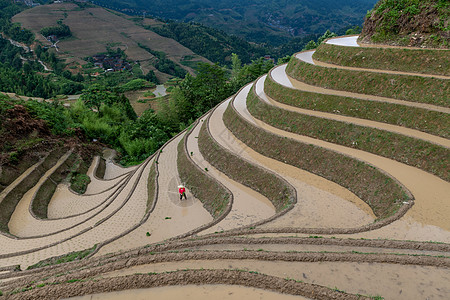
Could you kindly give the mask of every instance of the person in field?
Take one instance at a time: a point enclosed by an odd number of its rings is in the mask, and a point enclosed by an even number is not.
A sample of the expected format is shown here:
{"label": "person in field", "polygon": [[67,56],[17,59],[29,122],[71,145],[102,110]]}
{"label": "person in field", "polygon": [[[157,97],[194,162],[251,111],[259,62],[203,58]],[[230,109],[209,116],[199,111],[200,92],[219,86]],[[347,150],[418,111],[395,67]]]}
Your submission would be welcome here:
{"label": "person in field", "polygon": [[179,185],[178,188],[178,189],[180,196],[180,200],[182,200],[183,196],[187,201],[186,191],[184,186],[183,185]]}

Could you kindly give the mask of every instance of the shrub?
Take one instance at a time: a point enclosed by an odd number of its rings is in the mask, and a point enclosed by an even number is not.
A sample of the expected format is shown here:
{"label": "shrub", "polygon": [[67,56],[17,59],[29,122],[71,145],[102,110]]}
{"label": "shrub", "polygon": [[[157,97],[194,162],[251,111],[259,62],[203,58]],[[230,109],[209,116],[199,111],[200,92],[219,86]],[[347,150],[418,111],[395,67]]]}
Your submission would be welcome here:
{"label": "shrub", "polygon": [[76,192],[82,194],[84,194],[86,190],[88,185],[91,181],[90,177],[89,176],[85,174],[76,173],[72,176],[71,181],[71,188]]}

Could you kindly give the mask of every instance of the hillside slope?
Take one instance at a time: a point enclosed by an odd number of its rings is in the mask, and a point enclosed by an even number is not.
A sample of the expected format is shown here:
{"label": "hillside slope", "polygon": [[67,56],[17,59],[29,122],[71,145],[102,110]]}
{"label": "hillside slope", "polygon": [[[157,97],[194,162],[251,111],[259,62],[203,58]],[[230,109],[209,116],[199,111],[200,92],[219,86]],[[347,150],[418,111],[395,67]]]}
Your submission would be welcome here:
{"label": "hillside slope", "polygon": [[[93,175],[99,159],[92,160],[90,176],[92,180],[86,195],[70,193],[62,186],[47,207],[53,217],[45,221],[32,216],[26,205],[37,198],[23,197],[20,202],[8,225],[16,239],[1,233],[0,288],[8,299],[55,299],[104,293],[100,299],[108,299],[120,292],[136,293],[133,289],[150,288],[139,292],[148,297],[169,297],[174,292],[199,295],[191,299],[222,298],[219,289],[207,290],[211,284],[220,284],[238,300],[246,297],[237,287],[252,287],[246,295],[280,299],[288,294],[313,299],[388,299],[444,298],[449,294],[448,283],[450,264],[450,223],[448,158],[450,149],[448,115],[450,111],[446,103],[418,103],[415,98],[399,99],[399,89],[415,93],[419,82],[450,80],[448,74],[434,79],[419,71],[416,75],[400,71],[394,74],[381,68],[350,70],[337,59],[324,66],[311,59],[313,52],[296,53],[288,65],[277,66],[267,75],[244,87],[233,97],[226,100],[195,122],[191,128],[177,135],[139,166],[124,169],[107,160],[102,178]],[[376,81],[385,94],[381,98],[371,90],[345,83],[357,77],[359,85],[372,86],[371,73],[388,79]],[[363,52],[368,49],[359,47],[354,36],[331,40],[344,55],[350,45]],[[187,186],[187,199],[179,199],[177,186],[183,183]],[[327,77],[326,82],[303,76],[311,69],[321,77]],[[429,84],[424,94],[434,94],[438,90]],[[389,55],[381,51],[377,58],[384,61]],[[393,48],[394,54],[414,50]],[[429,50],[426,55],[436,59],[433,54],[442,50]],[[406,80],[414,84],[392,85]]]}
{"label": "hillside slope", "polygon": [[265,43],[275,46],[285,43],[293,37],[314,34],[321,34],[327,30],[338,31],[343,28],[361,24],[361,20],[367,10],[375,4],[376,0],[343,0],[339,1],[323,0],[319,1],[313,0],[305,0],[301,1],[293,0],[282,1],[264,0],[241,1],[233,0],[220,1],[204,0],[187,1],[173,0],[164,1],[158,0],[154,1],[132,0],[96,0],[95,3],[133,14],[142,14],[145,10],[147,14],[167,19],[173,19],[187,22],[192,21],[223,30],[228,33],[236,35],[257,43]]}
{"label": "hillside slope", "polygon": [[58,20],[62,20],[63,24],[68,25],[72,33],[72,37],[61,40],[58,44],[60,55],[83,64],[86,57],[107,51],[108,47],[112,49],[121,48],[131,61],[139,61],[145,74],[150,70],[154,70],[157,76],[164,80],[168,76],[156,71],[152,64],[156,57],[138,45],[140,44],[153,50],[166,53],[168,58],[172,60],[191,73],[191,68],[180,64],[184,57],[189,57],[191,61],[199,61],[208,62],[208,60],[194,53],[174,40],[163,37],[151,31],[138,26],[124,15],[111,12],[102,8],[93,6],[81,7],[73,3],[60,3],[35,7],[24,11],[14,17],[12,21],[21,23],[24,27],[32,30],[36,35],[37,40],[46,46],[51,44],[39,32],[42,28],[56,25]]}
{"label": "hillside slope", "polygon": [[445,0],[407,0],[399,1],[381,0],[376,5],[367,15],[365,21],[363,30],[361,36],[361,42],[366,43],[380,43],[405,46],[440,48],[450,48],[450,2]]}

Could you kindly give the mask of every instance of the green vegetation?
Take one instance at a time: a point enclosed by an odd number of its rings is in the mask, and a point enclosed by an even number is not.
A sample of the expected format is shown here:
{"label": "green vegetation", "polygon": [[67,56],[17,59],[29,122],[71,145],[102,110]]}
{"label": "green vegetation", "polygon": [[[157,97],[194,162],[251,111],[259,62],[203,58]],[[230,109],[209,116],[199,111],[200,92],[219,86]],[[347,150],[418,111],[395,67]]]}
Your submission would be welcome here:
{"label": "green vegetation", "polygon": [[183,138],[178,145],[177,165],[181,180],[185,183],[191,193],[202,202],[206,210],[215,218],[220,217],[226,210],[228,206],[229,208],[231,195],[223,186],[200,170],[187,155],[185,147],[185,138]]}
{"label": "green vegetation", "polygon": [[120,93],[125,93],[123,92],[138,90],[146,88],[152,88],[156,85],[143,79],[132,79],[132,80],[128,82],[117,87],[115,90]]}
{"label": "green vegetation", "polygon": [[[0,37],[0,91],[5,92],[11,92],[26,96],[47,98],[61,94],[71,94],[79,92],[83,89],[84,85],[76,80],[83,80],[82,77],[75,80],[71,75],[69,79],[63,76],[63,65],[56,57],[54,53],[39,47],[35,51],[36,57],[21,48],[13,46],[6,40]],[[52,67],[55,73],[48,76],[43,76],[39,73],[44,71],[43,66],[36,59],[40,59]],[[22,60],[22,57],[27,60]]]}
{"label": "green vegetation", "polygon": [[410,200],[404,190],[391,178],[372,166],[350,157],[316,146],[306,144],[287,138],[270,133],[246,121],[238,115],[230,105],[224,113],[224,122],[228,129],[240,140],[248,146],[263,155],[291,165],[328,179],[348,189],[369,205],[378,219],[386,218],[397,212],[403,201]]}
{"label": "green vegetation", "polygon": [[84,194],[86,190],[88,185],[91,181],[90,177],[88,175],[84,174],[76,173],[71,178],[71,188],[76,192],[82,194]]}
{"label": "green vegetation", "polygon": [[210,135],[206,127],[205,121],[199,133],[199,147],[202,154],[206,159],[210,163],[219,170],[234,180],[246,186],[267,197],[273,204],[277,213],[294,204],[296,200],[294,191],[288,183],[279,177],[260,167],[250,163],[242,159],[238,156],[228,151],[218,144]]}
{"label": "green vegetation", "polygon": [[434,174],[447,181],[450,181],[447,165],[450,155],[450,151],[443,147],[425,141],[402,135],[378,129],[361,126],[339,121],[325,119],[318,117],[310,116],[291,111],[288,111],[266,103],[257,96],[252,89],[247,99],[247,106],[250,113],[258,119],[275,127],[290,132],[315,138],[333,143],[350,147],[372,153],[398,161],[405,164],[410,165]]}
{"label": "green vegetation", "polygon": [[48,219],[48,205],[50,202],[53,195],[56,190],[59,183],[66,179],[70,175],[70,171],[76,164],[78,158],[76,154],[72,153],[45,181],[41,185],[32,199],[31,206],[31,210],[33,214],[39,218],[44,219]]}
{"label": "green vegetation", "polygon": [[[95,2],[103,6],[112,7],[118,10],[123,9],[130,9],[142,16],[142,12],[146,11],[157,17],[164,19],[164,23],[171,22],[166,19],[170,19],[201,24],[224,31],[229,34],[238,36],[254,43],[269,45],[276,47],[290,41],[292,37],[301,38],[310,34],[320,34],[329,29],[336,32],[341,31],[343,35],[346,30],[356,25],[361,25],[365,13],[375,4],[376,0],[345,0],[337,2],[330,0],[317,1],[311,0],[282,2],[263,0],[253,0],[244,2],[236,0],[213,1],[209,0],[197,0],[188,2],[179,0],[155,0],[150,3],[142,0],[100,0]],[[241,53],[233,51],[241,56]]]}
{"label": "green vegetation", "polygon": [[[411,43],[418,46],[422,45],[426,45],[434,47],[449,47],[448,32],[450,28],[448,21],[450,17],[450,3],[446,0],[380,0],[372,10],[367,13],[365,27],[369,28],[363,32],[363,37],[368,36],[374,43],[380,43],[393,42],[402,45],[407,45]],[[413,39],[418,35],[420,36],[419,41]]]}
{"label": "green vegetation", "polygon": [[222,31],[196,23],[180,23],[172,21],[168,21],[163,26],[147,26],[145,27],[163,36],[174,39],[184,46],[190,49],[196,53],[207,58],[211,61],[224,65],[230,65],[231,53],[237,53],[244,63],[250,63],[252,59],[258,58],[267,54],[265,48],[251,44],[239,37],[229,35]]}
{"label": "green vegetation", "polygon": [[66,108],[58,101],[48,102],[39,102],[35,100],[29,101],[15,101],[11,103],[24,105],[27,109],[31,116],[35,118],[44,120],[51,130],[53,134],[58,135],[73,135],[75,128],[77,125],[70,117],[68,113]]}
{"label": "green vegetation", "polygon": [[48,266],[60,264],[77,260],[80,260],[84,258],[96,250],[97,245],[92,246],[94,247],[88,249],[76,252],[72,252],[62,256],[54,257],[43,260],[35,264],[28,267],[27,270],[29,270],[43,267]]}
{"label": "green vegetation", "polygon": [[445,75],[450,76],[450,68],[449,51],[441,50],[413,49],[381,48],[348,47],[329,44],[324,43],[320,45],[313,56],[314,59],[325,62],[344,66],[362,68],[376,69],[397,71],[428,74]]}
{"label": "green vegetation", "polygon": [[72,34],[68,25],[62,23],[62,20],[59,20],[57,26],[45,27],[40,30],[40,33],[45,37],[47,37],[53,35],[57,36],[59,38],[63,38],[72,36]]}
{"label": "green vegetation", "polygon": [[416,102],[432,104],[446,107],[450,107],[450,103],[447,98],[450,93],[450,86],[445,79],[430,78],[389,74],[385,74],[323,67],[306,63],[296,58],[291,60],[286,69],[287,74],[296,79],[306,83],[326,88],[379,96]]}
{"label": "green vegetation", "polygon": [[0,31],[2,32],[14,40],[30,45],[34,40],[34,35],[31,31],[21,27],[21,25],[17,23],[11,23],[11,18],[25,8],[21,5],[14,2],[16,1],[0,0]]}
{"label": "green vegetation", "polygon": [[309,41],[306,45],[302,50],[310,50],[315,49],[320,45],[326,40],[330,38],[338,36],[337,35],[337,34],[327,30],[322,36],[318,38],[316,42],[312,41],[314,40]]}
{"label": "green vegetation", "polygon": [[177,77],[182,78],[186,75],[186,71],[181,67],[171,60],[167,58],[165,52],[155,51],[146,46],[142,44],[138,43],[139,47],[140,47],[156,57],[157,59],[155,63],[154,64],[155,68],[161,72],[172,75]]}
{"label": "green vegetation", "polygon": [[[150,210],[154,202],[157,195],[156,194],[156,184],[157,186],[156,178],[157,180],[156,166],[155,162],[153,162],[150,169],[147,184],[147,194],[148,196],[146,209],[146,213]],[[147,231],[147,236],[151,236],[150,235]]]}
{"label": "green vegetation", "polygon": [[0,203],[0,230],[4,232],[9,232],[8,224],[12,214],[25,193],[35,185],[41,178],[47,170],[54,166],[60,157],[67,151],[59,147],[55,147],[55,150],[51,152],[39,166],[39,167],[35,169],[27,176],[27,180],[23,180],[8,193],[3,199]]}
{"label": "green vegetation", "polygon": [[450,137],[450,133],[448,129],[450,126],[450,120],[447,114],[439,112],[413,107],[382,102],[368,101],[354,98],[323,94],[308,92],[286,87],[277,83],[268,75],[264,85],[264,88],[267,95],[278,102],[297,107],[312,110],[320,111],[365,119],[411,128],[446,138]]}

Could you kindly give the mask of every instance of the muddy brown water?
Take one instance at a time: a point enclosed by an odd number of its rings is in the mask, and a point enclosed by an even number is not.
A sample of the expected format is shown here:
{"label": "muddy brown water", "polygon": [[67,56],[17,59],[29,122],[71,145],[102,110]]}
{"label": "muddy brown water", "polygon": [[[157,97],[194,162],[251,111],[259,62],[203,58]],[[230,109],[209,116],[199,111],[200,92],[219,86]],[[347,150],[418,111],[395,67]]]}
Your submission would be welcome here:
{"label": "muddy brown water", "polygon": [[250,89],[243,89],[235,98],[236,108],[243,117],[250,122],[257,123],[259,127],[277,135],[291,138],[300,142],[311,144],[322,147],[359,159],[375,166],[386,172],[403,184],[414,196],[415,200],[414,206],[408,211],[406,215],[412,218],[417,222],[426,225],[431,225],[439,227],[450,232],[450,210],[449,199],[450,183],[422,170],[383,157],[359,150],[288,132],[279,129],[251,117],[247,110],[241,108],[246,106],[246,95]]}
{"label": "muddy brown water", "polygon": [[375,263],[322,262],[314,263],[246,260],[198,260],[194,261],[170,262],[138,266],[123,270],[103,274],[102,278],[131,275],[136,273],[161,272],[189,269],[235,269],[253,271],[282,278],[288,278],[338,289],[344,290],[348,293],[368,295],[380,295],[387,299],[404,300],[417,299],[447,299],[450,294],[450,270],[443,268]]}
{"label": "muddy brown water", "polygon": [[173,286],[143,289],[135,289],[116,292],[87,295],[79,297],[66,298],[73,300],[102,300],[106,299],[111,300],[121,300],[125,299],[144,300],[152,299],[165,300],[177,299],[190,300],[204,300],[217,299],[240,300],[244,299],[249,300],[272,299],[278,299],[282,300],[295,299],[300,300],[309,298],[278,293],[255,288],[227,285],[215,285],[200,285]]}
{"label": "muddy brown water", "polygon": [[107,149],[103,151],[103,157],[106,161],[106,167],[104,177],[105,180],[111,179],[115,178],[135,169],[138,166],[123,167],[115,163],[113,159],[116,157],[116,151],[112,149]]}
{"label": "muddy brown water", "polygon": [[[292,166],[264,156],[260,154],[248,147],[236,138],[225,126],[222,119],[222,116],[229,102],[223,102],[214,112],[209,123],[210,130],[216,141],[224,147],[256,164],[260,165],[280,175],[295,187],[297,191],[298,201],[293,210],[271,222],[268,226],[295,227],[349,227],[358,226],[373,222],[375,217],[370,207],[355,195],[343,187],[321,177]],[[335,218],[335,215],[344,216],[340,218]]]}
{"label": "muddy brown water", "polygon": [[70,150],[59,159],[56,164],[45,173],[34,187],[27,191],[17,205],[12,215],[8,224],[9,229],[10,233],[20,237],[21,236],[32,236],[40,233],[39,229],[36,225],[39,221],[36,220],[34,216],[30,212],[30,208],[33,198],[35,194],[48,177],[58,168],[64,163],[71,154],[73,150]]}
{"label": "muddy brown water", "polygon": [[267,198],[253,190],[233,180],[215,168],[208,162],[204,158],[199,149],[197,136],[198,137],[200,129],[205,119],[203,118],[188,137],[187,144],[188,153],[192,153],[191,157],[196,164],[202,169],[208,168],[208,173],[226,186],[233,194],[233,202],[232,209],[228,215],[220,222],[216,225],[203,231],[202,234],[211,233],[218,231],[226,230],[245,226],[268,218],[275,214],[275,208],[273,205]]}
{"label": "muddy brown water", "polygon": [[[188,199],[180,201],[177,190],[177,186],[181,181],[178,176],[177,161],[177,146],[182,137],[181,135],[168,144],[163,150],[158,160],[158,169],[159,173],[158,182],[159,187],[158,192],[158,199],[155,208],[151,214],[147,221],[131,232],[107,245],[101,248],[97,254],[97,256],[118,251],[131,249],[144,246],[148,244],[155,243],[174,237],[199,227],[212,221],[212,217],[203,206],[201,202],[197,199],[187,189],[187,195]],[[148,232],[151,236],[146,236]]]}

